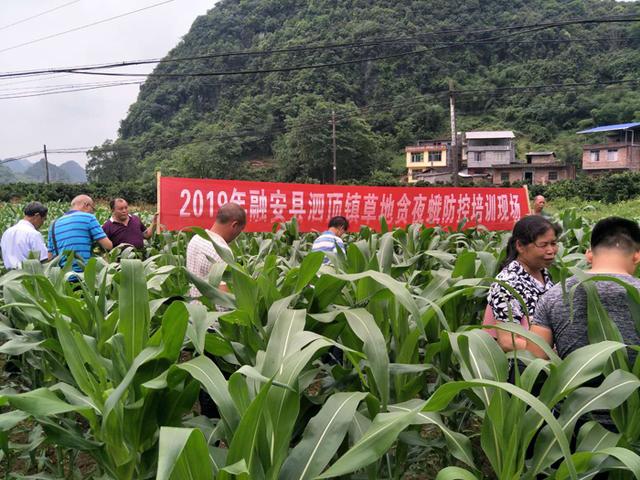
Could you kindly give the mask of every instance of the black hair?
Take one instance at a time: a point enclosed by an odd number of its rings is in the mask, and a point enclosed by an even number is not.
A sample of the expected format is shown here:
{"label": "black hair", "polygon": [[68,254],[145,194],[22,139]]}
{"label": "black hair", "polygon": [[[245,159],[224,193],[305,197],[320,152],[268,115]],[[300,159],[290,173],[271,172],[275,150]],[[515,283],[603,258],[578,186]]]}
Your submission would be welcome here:
{"label": "black hair", "polygon": [[528,245],[536,241],[536,239],[550,230],[553,230],[558,237],[562,231],[560,226],[539,215],[530,215],[522,218],[514,225],[512,233],[507,245],[507,254],[504,262],[500,268],[503,268],[513,261],[517,259],[518,255],[516,244],[518,241],[523,245]]}
{"label": "black hair", "polygon": [[348,231],[349,225],[349,223],[345,216],[335,216],[330,219],[328,226],[330,228],[343,228],[344,232]]}
{"label": "black hair", "polygon": [[123,198],[117,197],[118,198],[113,198],[109,203],[110,209],[113,211],[117,202],[120,201],[127,201]]}
{"label": "black hair", "polygon": [[634,221],[619,217],[608,217],[597,222],[593,229],[591,237],[591,249],[594,250],[599,247],[618,249],[630,254],[640,250],[640,226]]}
{"label": "black hair", "polygon": [[48,208],[41,203],[36,201],[31,202],[24,207],[23,212],[25,216],[31,217],[37,214],[42,217],[46,217],[48,212]]}

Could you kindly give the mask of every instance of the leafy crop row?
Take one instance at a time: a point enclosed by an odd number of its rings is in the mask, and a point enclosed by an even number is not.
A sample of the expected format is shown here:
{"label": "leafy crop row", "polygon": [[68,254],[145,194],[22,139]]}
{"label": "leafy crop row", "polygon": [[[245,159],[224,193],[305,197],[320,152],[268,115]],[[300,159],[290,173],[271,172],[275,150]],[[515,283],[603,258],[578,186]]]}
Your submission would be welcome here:
{"label": "leafy crop row", "polygon": [[[274,233],[243,235],[233,244],[234,259],[226,254],[227,266],[216,266],[206,280],[195,278],[184,268],[187,233],[158,234],[143,255],[127,250],[91,260],[77,284],[68,283],[69,269],[28,260],[23,269],[0,276],[0,350],[12,372],[0,396],[0,447],[6,478],[228,479],[393,478],[590,478],[597,473],[640,476],[638,365],[630,365],[618,333],[587,283],[591,324],[605,327],[591,332],[593,343],[562,360],[548,348],[549,361],[516,354],[527,366],[513,384],[507,382],[509,357],[478,325],[488,287],[504,254],[507,234],[474,230],[451,232],[417,226],[377,232],[364,228],[347,239],[348,251],[332,256],[332,266],[322,265],[322,253],[309,253],[313,235],[299,233],[293,221]],[[558,281],[581,265],[590,225],[569,210],[563,215],[564,233],[553,275]],[[200,416],[196,404],[200,388],[209,393],[218,408],[216,418]],[[621,433],[613,433],[586,417],[595,410],[608,410]],[[191,280],[203,294],[202,303],[190,303],[186,297]],[[80,466],[78,458],[90,458],[91,468]],[[504,329],[526,335],[519,327],[507,325]],[[230,294],[218,289],[221,281],[228,283]],[[31,429],[28,442],[17,434]],[[638,293],[630,290],[630,302],[638,301]]]}

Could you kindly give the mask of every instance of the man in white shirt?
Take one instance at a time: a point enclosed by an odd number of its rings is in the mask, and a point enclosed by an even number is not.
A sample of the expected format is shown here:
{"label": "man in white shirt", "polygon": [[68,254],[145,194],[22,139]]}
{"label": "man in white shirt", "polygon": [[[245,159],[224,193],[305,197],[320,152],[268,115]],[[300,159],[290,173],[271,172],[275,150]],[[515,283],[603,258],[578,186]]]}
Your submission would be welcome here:
{"label": "man in white shirt", "polygon": [[[242,232],[246,224],[246,211],[236,203],[227,203],[219,208],[213,225],[207,232],[209,239],[202,238],[198,235],[194,235],[187,246],[186,257],[186,266],[188,271],[201,278],[206,279],[209,274],[214,263],[223,263],[224,261],[218,253],[212,242],[219,247],[230,250],[228,245]],[[206,391],[201,390],[199,398],[201,414],[211,418],[219,418],[218,408]],[[188,295],[196,301],[201,295],[197,288],[192,286]],[[218,288],[224,291],[228,291],[227,285],[223,281]],[[204,353],[215,362],[217,358],[206,352]],[[215,306],[218,310],[223,311],[223,307]]]}
{"label": "man in white shirt", "polygon": [[39,202],[32,202],[25,206],[23,210],[25,217],[16,224],[5,231],[0,241],[0,247],[2,251],[2,257],[4,265],[7,269],[13,269],[20,268],[23,260],[29,258],[30,253],[34,251],[40,261],[46,261],[49,257],[48,252],[42,234],[38,231],[42,226],[46,218],[48,211],[47,207]]}
{"label": "man in white shirt", "polygon": [[[234,203],[228,203],[221,206],[217,212],[214,225],[207,232],[211,240],[205,239],[197,235],[193,236],[187,247],[186,256],[186,266],[188,271],[205,280],[210,272],[213,264],[224,262],[212,244],[212,240],[219,246],[230,250],[228,246],[242,231],[246,224],[246,212],[242,207]],[[192,298],[200,298],[200,292],[193,286],[189,293]],[[221,283],[220,290],[226,290],[226,285]]]}

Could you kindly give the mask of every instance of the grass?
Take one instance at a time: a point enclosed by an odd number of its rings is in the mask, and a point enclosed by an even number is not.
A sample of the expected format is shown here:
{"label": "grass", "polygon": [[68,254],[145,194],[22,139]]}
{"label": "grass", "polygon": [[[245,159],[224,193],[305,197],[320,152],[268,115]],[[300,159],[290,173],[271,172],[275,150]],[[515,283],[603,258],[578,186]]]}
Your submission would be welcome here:
{"label": "grass", "polygon": [[640,219],[640,198],[633,199],[613,204],[609,204],[597,201],[586,201],[576,198],[572,199],[558,199],[552,200],[547,203],[547,208],[549,212],[555,214],[571,208],[576,208],[580,215],[592,221],[596,221],[609,216],[616,216],[634,219]]}

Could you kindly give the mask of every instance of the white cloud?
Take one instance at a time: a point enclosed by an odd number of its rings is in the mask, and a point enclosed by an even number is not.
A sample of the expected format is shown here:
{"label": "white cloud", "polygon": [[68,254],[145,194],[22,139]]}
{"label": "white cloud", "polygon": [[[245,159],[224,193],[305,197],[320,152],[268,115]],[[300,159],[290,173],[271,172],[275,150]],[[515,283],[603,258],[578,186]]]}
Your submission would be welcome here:
{"label": "white cloud", "polygon": [[[89,28],[0,53],[0,71],[5,72],[32,69],[162,57],[186,34],[195,19],[214,6],[216,0],[176,0],[173,2]],[[0,131],[0,159],[37,150],[46,142],[48,149],[98,145],[108,138],[115,139],[117,130],[129,107],[136,99],[139,89],[138,85],[128,85],[81,92],[18,99],[0,100],[0,115],[3,127]],[[0,50],[9,47],[154,4],[160,0],[107,0],[99,2],[95,0],[84,0],[30,21],[0,31]],[[18,2],[4,1],[0,2],[0,27],[66,3],[62,0],[22,0]],[[54,78],[48,77],[24,83],[22,79],[0,80],[0,94],[17,93],[28,87],[99,82],[112,80],[104,77],[61,75]],[[51,161],[58,164],[72,159],[84,164],[84,154],[51,156]],[[138,67],[135,71],[148,72],[154,68],[150,66]]]}

